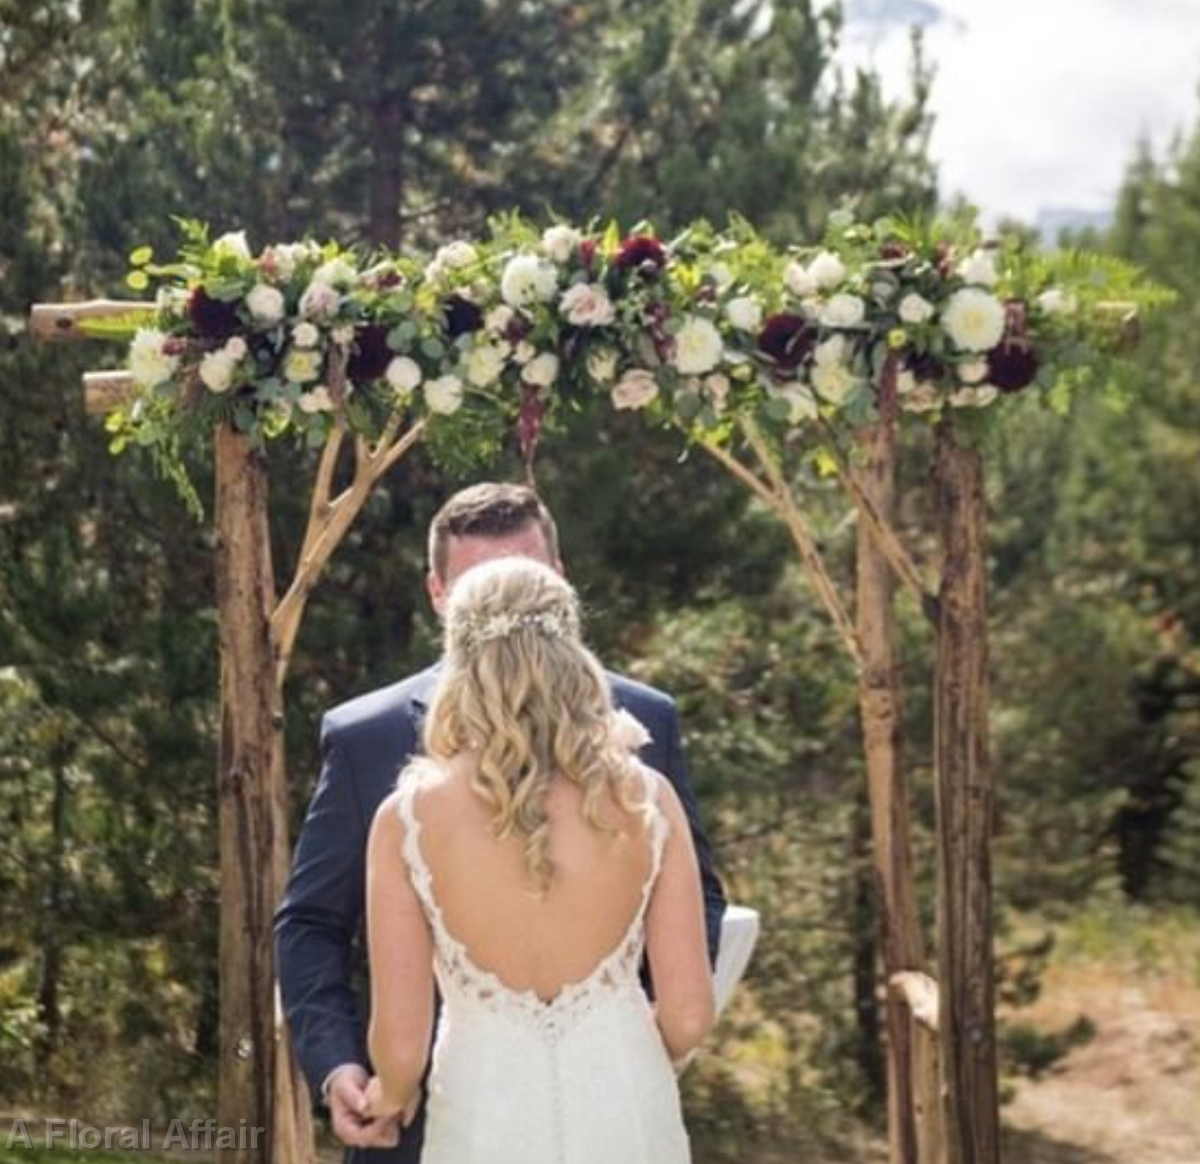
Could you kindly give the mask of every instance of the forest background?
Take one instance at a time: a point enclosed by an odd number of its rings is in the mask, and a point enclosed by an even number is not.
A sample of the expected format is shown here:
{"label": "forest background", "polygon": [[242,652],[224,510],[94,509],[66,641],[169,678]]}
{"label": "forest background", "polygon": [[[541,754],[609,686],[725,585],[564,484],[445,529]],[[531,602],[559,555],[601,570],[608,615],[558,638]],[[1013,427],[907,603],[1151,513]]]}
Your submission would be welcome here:
{"label": "forest background", "polygon": [[[208,529],[192,522],[144,457],[111,458],[101,424],[83,414],[80,371],[118,358],[110,350],[32,348],[25,329],[31,302],[121,293],[129,252],[141,244],[172,251],[177,213],[248,231],[253,246],[301,237],[422,248],[483,232],[488,214],[514,208],[536,217],[650,219],[664,236],[701,215],[720,225],[736,211],[778,243],[816,240],[830,210],[932,212],[939,204],[927,99],[937,74],[915,44],[910,92],[890,101],[871,72],[837,73],[838,10],[804,1],[456,0],[0,0],[0,1111],[154,1120],[214,1110],[217,888],[214,766],[217,666]],[[1200,851],[1200,128],[1157,157],[1135,143],[1110,229],[1075,240],[1136,260],[1181,298],[1143,333],[1137,375],[1110,394],[1089,393],[1062,424],[1018,411],[991,448],[993,736],[1000,800],[996,844],[1006,1085],[1042,1075],[1096,1033],[1087,1015],[1047,1028],[1022,1017],[1047,979],[1073,960],[1112,961],[1200,986],[1195,928]],[[675,435],[617,415],[602,430],[579,422],[544,445],[538,480],[562,527],[565,557],[590,611],[590,637],[608,663],[670,690],[680,702],[694,777],[732,898],[760,909],[765,930],[745,987],[687,1086],[688,1110],[702,1160],[780,1160],[869,1140],[882,1121],[882,1066],[865,790],[852,674],[776,523]],[[423,595],[424,528],[439,502],[478,472],[439,465],[418,449],[381,486],[314,595],[289,679],[288,760],[297,824],[317,773],[316,731],[322,709],[423,666],[437,654],[437,627]],[[928,634],[913,611],[903,622],[919,869],[931,918],[933,873]],[[290,562],[302,531],[310,466],[302,456],[273,457],[277,561]],[[837,487],[816,480],[808,492],[825,550],[848,579],[854,524]],[[929,528],[923,466],[905,471],[901,511],[910,533]],[[514,455],[486,473],[520,475]]]}

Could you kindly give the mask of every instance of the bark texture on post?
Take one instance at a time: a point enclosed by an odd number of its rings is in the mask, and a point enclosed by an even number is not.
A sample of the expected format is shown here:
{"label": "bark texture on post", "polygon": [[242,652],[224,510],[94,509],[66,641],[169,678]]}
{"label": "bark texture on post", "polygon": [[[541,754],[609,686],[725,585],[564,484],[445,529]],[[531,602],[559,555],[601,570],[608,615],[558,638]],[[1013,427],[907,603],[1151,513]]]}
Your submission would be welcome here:
{"label": "bark texture on post", "polygon": [[216,585],[220,628],[221,672],[218,790],[221,877],[218,1123],[223,1127],[262,1129],[249,1151],[221,1150],[220,1164],[266,1164],[270,1161],[299,1161],[311,1158],[311,1146],[294,1124],[299,1109],[291,1056],[286,1044],[277,1048],[272,937],[274,905],[287,864],[282,711],[269,624],[275,597],[268,522],[267,464],[243,436],[223,424],[215,436]]}
{"label": "bark texture on post", "polygon": [[[858,687],[868,780],[875,888],[886,982],[900,971],[925,969],[925,945],[921,931],[914,873],[904,761],[901,690],[896,645],[895,574],[869,524],[860,519],[857,530],[856,565],[856,627],[863,654]],[[942,1164],[944,1152],[935,1042],[931,1033],[919,1027],[901,994],[889,988],[886,994],[889,1156],[891,1164]],[[858,445],[865,455],[858,482],[877,515],[891,528],[896,511],[896,366],[889,358],[880,385],[880,422],[859,432]]]}
{"label": "bark texture on post", "polygon": [[954,1164],[998,1164],[1000,1157],[992,934],[991,852],[994,800],[988,752],[988,659],[986,591],[986,518],[981,455],[957,442],[951,421],[945,418],[938,429],[936,463],[937,522],[942,561],[935,695],[935,763],[938,826],[940,1026],[949,1160]]}

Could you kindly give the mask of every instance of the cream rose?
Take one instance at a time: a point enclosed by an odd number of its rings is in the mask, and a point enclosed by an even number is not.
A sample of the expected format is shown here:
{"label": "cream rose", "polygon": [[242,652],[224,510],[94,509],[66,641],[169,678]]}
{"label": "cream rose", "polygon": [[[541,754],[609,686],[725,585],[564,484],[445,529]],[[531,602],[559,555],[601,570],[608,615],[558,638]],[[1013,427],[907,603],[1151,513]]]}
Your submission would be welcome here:
{"label": "cream rose", "polygon": [[709,319],[695,315],[686,317],[675,335],[675,347],[673,362],[678,371],[685,375],[698,375],[710,371],[719,363],[723,350],[723,342],[717,328]]}
{"label": "cream rose", "polygon": [[581,239],[580,231],[563,224],[556,224],[546,229],[542,236],[542,248],[551,260],[559,264],[563,264],[569,261]]}
{"label": "cream rose", "polygon": [[725,311],[726,317],[734,328],[741,331],[755,333],[760,329],[763,318],[763,310],[761,304],[754,298],[750,296],[739,296],[732,299],[726,304]]}
{"label": "cream rose", "polygon": [[424,386],[425,401],[431,412],[448,416],[458,411],[462,404],[464,395],[464,387],[461,380],[456,376],[448,374],[426,382]]}
{"label": "cream rose", "polygon": [[934,305],[918,293],[909,292],[901,300],[898,307],[898,314],[901,321],[907,324],[921,324],[926,322],[934,315],[935,311]]}
{"label": "cream rose", "polygon": [[865,317],[865,302],[858,296],[847,293],[837,293],[821,306],[818,315],[820,323],[827,327],[852,327],[861,323]]}
{"label": "cream rose", "polygon": [[541,353],[524,364],[521,374],[522,381],[530,385],[540,387],[547,387],[553,384],[558,375],[560,365],[558,357],[552,353]]}
{"label": "cream rose", "polygon": [[422,383],[423,375],[420,367],[412,358],[405,356],[397,356],[390,361],[385,372],[385,378],[389,385],[398,395],[409,395]]}
{"label": "cream rose", "polygon": [[469,383],[478,388],[485,388],[498,380],[503,371],[509,350],[507,345],[493,344],[480,344],[471,349],[465,359],[465,375]]}
{"label": "cream rose", "polygon": [[659,395],[659,386],[652,372],[644,369],[631,369],[624,374],[612,390],[611,397],[614,407],[619,410],[639,410],[650,404]]}
{"label": "cream rose", "polygon": [[574,326],[587,327],[607,326],[615,320],[615,310],[606,290],[598,284],[579,283],[569,287],[560,300],[560,311]]}
{"label": "cream rose", "polygon": [[134,380],[140,387],[151,389],[168,380],[175,371],[179,362],[178,356],[164,353],[164,347],[167,337],[161,330],[150,328],[140,328],[136,332],[129,351],[130,372]]}

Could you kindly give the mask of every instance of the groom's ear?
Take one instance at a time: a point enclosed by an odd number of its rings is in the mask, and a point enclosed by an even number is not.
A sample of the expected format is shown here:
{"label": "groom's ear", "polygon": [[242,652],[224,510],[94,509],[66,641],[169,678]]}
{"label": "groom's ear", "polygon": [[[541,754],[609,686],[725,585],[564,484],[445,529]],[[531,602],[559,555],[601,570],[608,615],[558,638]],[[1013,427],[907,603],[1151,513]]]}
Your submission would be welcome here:
{"label": "groom's ear", "polygon": [[435,612],[440,616],[444,614],[448,591],[445,583],[432,568],[426,575],[426,589]]}

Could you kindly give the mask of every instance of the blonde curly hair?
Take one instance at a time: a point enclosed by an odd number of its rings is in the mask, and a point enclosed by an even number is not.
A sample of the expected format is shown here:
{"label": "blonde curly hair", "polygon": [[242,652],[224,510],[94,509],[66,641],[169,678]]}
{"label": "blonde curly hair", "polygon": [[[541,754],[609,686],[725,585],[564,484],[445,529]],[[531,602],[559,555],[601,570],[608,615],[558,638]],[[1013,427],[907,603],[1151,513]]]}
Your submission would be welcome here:
{"label": "blonde curly hair", "polygon": [[471,787],[494,811],[495,835],[523,837],[527,867],[540,893],[553,882],[554,864],[550,857],[546,794],[553,778],[564,778],[583,789],[583,816],[597,831],[616,831],[601,815],[601,797],[607,788],[629,812],[641,808],[634,795],[635,765],[627,744],[621,742],[606,676],[597,660],[581,641],[579,600],[573,588],[558,572],[530,558],[500,558],[471,568],[452,586],[444,618],[444,668],[424,726],[424,743],[428,758],[445,761],[467,750],[479,755]]}

